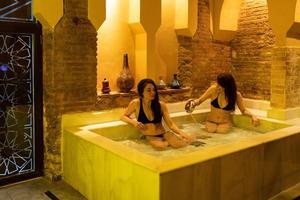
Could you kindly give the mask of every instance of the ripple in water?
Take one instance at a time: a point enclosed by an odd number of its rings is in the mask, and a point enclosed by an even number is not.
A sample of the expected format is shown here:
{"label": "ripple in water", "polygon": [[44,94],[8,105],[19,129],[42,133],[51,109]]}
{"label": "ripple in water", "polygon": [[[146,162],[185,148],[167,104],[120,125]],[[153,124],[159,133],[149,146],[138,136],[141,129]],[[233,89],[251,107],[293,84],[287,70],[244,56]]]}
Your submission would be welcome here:
{"label": "ripple in water", "polygon": [[179,125],[179,128],[186,133],[192,135],[196,136],[196,138],[201,138],[207,136],[211,136],[204,139],[196,139],[206,144],[198,146],[189,145],[186,147],[177,149],[169,148],[165,150],[161,151],[155,149],[145,140],[136,139],[132,140],[124,140],[119,142],[125,145],[138,150],[147,154],[157,157],[166,158],[173,157],[195,151],[203,149],[209,147],[232,142],[237,140],[242,139],[248,138],[255,135],[258,135],[259,133],[254,131],[242,129],[241,128],[233,127],[229,133],[223,134],[210,133],[206,132],[204,124],[198,123],[187,123]]}

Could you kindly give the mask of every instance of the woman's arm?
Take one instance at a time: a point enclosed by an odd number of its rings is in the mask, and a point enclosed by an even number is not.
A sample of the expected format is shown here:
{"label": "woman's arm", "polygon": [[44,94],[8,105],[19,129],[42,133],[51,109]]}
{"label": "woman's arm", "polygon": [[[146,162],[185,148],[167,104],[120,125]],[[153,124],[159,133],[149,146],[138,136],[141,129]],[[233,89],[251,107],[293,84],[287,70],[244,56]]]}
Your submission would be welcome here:
{"label": "woman's arm", "polygon": [[132,125],[137,128],[142,130],[143,128],[144,130],[145,126],[143,123],[139,122],[138,121],[133,119],[130,117],[136,110],[138,104],[138,100],[136,99],[130,102],[128,106],[125,110],[124,114],[121,116],[121,120]]}
{"label": "woman's arm", "polygon": [[246,108],[244,105],[243,99],[241,93],[239,92],[237,92],[237,103],[238,107],[242,114],[247,116],[251,117],[252,121],[253,126],[254,125],[258,125],[259,121],[256,117],[255,115],[254,115],[247,109]]}
{"label": "woman's arm", "polygon": [[199,98],[195,100],[195,105],[197,106],[204,102],[206,100],[211,97],[211,95],[215,92],[216,88],[216,85],[213,85],[209,87]]}
{"label": "woman's arm", "polygon": [[173,121],[170,116],[167,108],[166,104],[162,102],[160,102],[163,115],[164,120],[170,129],[177,134],[184,138],[188,140],[192,140],[192,137],[191,137],[179,129]]}

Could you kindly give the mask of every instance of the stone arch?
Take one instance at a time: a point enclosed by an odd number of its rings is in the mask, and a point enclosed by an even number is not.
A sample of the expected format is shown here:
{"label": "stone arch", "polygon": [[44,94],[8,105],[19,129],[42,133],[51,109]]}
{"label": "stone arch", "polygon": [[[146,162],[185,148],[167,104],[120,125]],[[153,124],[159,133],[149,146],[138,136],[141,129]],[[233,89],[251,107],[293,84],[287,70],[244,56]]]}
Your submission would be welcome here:
{"label": "stone arch", "polygon": [[[224,0],[222,6],[222,8],[220,14],[220,22],[219,26],[221,30],[223,30],[236,31],[238,27],[238,21],[241,3],[242,3],[242,0]],[[229,19],[231,20],[228,20]]]}
{"label": "stone arch", "polygon": [[298,39],[300,39],[300,0],[297,0],[296,3],[295,9],[294,20],[292,24],[287,33],[287,37]]}
{"label": "stone arch", "polygon": [[233,39],[237,30],[238,26],[238,22],[240,9],[242,1],[243,0],[225,0],[217,1],[213,0],[209,2],[213,5],[210,5],[210,6],[212,10],[211,14],[212,14],[213,27],[212,30],[214,39],[219,40],[225,41],[229,41]]}
{"label": "stone arch", "polygon": [[276,45],[279,46],[285,46],[287,43],[287,37],[294,37],[297,32],[297,28],[295,24],[295,14],[296,2],[298,5],[298,10],[299,8],[299,1],[295,0],[286,1],[284,0],[278,0],[276,1],[268,0],[269,20],[274,33],[276,36]]}

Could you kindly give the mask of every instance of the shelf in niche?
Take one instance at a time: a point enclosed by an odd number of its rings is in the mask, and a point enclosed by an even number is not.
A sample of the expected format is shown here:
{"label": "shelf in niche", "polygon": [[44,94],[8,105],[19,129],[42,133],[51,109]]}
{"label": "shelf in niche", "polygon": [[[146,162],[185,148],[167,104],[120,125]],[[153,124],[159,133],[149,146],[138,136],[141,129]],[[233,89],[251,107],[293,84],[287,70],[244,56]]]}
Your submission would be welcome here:
{"label": "shelf in niche", "polygon": [[[98,92],[98,96],[108,97],[112,96],[110,97],[122,96],[126,97],[126,96],[130,97],[132,96],[136,96],[138,95],[136,91],[133,90],[128,93],[124,93],[116,91],[113,91],[108,94],[104,94],[100,92]],[[184,88],[174,89],[170,88],[159,90],[158,91],[159,94],[172,94],[177,93],[188,92],[192,89],[189,87],[182,87]]]}
{"label": "shelf in niche", "polygon": [[158,90],[158,93],[161,94],[169,94],[178,93],[191,91],[189,90],[192,88],[188,87],[182,87],[184,88],[175,89],[169,88],[161,90]]}

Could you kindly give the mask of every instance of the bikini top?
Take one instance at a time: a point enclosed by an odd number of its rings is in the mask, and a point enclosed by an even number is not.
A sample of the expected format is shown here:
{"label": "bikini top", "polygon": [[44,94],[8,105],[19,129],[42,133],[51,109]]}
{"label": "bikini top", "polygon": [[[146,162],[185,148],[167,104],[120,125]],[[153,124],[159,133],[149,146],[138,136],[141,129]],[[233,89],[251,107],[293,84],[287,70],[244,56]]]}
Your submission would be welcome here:
{"label": "bikini top", "polygon": [[140,122],[145,123],[143,124],[152,123],[160,123],[162,119],[162,117],[159,117],[159,118],[155,115],[154,114],[154,119],[151,121],[148,119],[145,113],[143,108],[142,101],[140,101],[140,106],[138,118],[137,120]]}
{"label": "bikini top", "polygon": [[232,106],[228,104],[223,108],[221,108],[218,102],[218,95],[212,102],[211,100],[211,105],[216,108],[221,109],[228,111],[234,110],[234,106]]}

